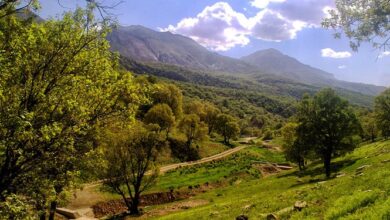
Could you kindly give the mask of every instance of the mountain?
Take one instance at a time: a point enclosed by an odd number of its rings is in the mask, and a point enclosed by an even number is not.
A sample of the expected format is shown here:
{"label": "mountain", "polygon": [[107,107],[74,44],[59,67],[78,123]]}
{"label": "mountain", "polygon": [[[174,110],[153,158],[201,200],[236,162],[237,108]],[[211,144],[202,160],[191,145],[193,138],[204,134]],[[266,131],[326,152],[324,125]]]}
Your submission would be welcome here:
{"label": "mountain", "polygon": [[190,38],[168,32],[160,32],[149,29],[142,26],[136,26],[122,27],[120,26],[107,36],[109,41],[110,41],[112,50],[117,51],[123,56],[141,62],[160,62],[162,63],[178,65],[193,69],[199,69],[235,73],[252,73],[257,72],[257,68],[255,66],[246,63],[239,60],[213,53],[200,45]]}
{"label": "mountain", "polygon": [[[255,80],[264,82],[264,78],[271,82],[290,82],[306,84],[311,86],[320,87],[330,87],[348,90],[355,92],[373,96],[377,95],[386,88],[377,86],[359,83],[346,82],[335,79],[333,75],[322,70],[304,64],[293,58],[283,54],[275,49],[271,49],[259,51],[240,59],[236,59],[228,57],[209,51],[190,38],[180,35],[167,32],[160,32],[149,29],[142,26],[131,26],[125,27],[119,26],[110,33],[107,38],[111,45],[111,49],[120,53],[122,57],[141,63],[157,65],[161,64],[176,65],[193,71],[202,73],[200,77],[205,77],[202,81],[207,81],[207,76],[211,74],[221,73],[251,80]],[[185,77],[182,73],[180,77]]]}
{"label": "mountain", "polygon": [[332,74],[302,63],[296,59],[286,55],[275,49],[268,49],[264,50],[261,50],[247,56],[242,57],[241,60],[242,60],[257,67],[260,72],[271,74],[290,79],[299,82],[311,85],[323,87],[329,86],[336,88],[341,88],[356,92],[372,95],[377,95],[385,89],[385,87],[378,86],[360,83],[355,83],[338,80]]}
{"label": "mountain", "polygon": [[326,82],[330,80],[335,80],[334,76],[331,74],[323,71],[301,63],[296,59],[283,54],[279,51],[271,48],[272,49],[262,50],[241,58],[242,60],[259,68],[263,72],[280,76],[295,80],[299,82],[310,84],[320,84]]}

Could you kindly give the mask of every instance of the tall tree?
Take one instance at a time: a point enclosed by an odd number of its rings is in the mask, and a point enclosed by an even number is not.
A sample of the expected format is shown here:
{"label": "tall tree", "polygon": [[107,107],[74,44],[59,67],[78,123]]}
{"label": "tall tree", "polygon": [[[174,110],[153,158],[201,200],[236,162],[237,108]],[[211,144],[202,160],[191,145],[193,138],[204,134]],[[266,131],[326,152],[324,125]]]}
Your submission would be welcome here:
{"label": "tall tree", "polygon": [[226,114],[219,114],[218,117],[218,121],[217,128],[216,128],[223,137],[224,139],[224,143],[226,144],[230,144],[230,139],[234,138],[238,136],[240,131],[240,128],[237,121],[233,116]]}
{"label": "tall tree", "polygon": [[350,40],[350,45],[352,49],[357,50],[362,42],[370,42],[376,48],[381,48],[385,50],[388,48],[390,38],[389,34],[390,28],[389,24],[390,20],[390,2],[387,0],[335,0],[336,5],[336,9],[330,11],[330,17],[325,19],[322,23],[324,27],[335,29],[337,31],[335,35],[338,39],[343,31]]}
{"label": "tall tree", "polygon": [[297,117],[298,124],[297,131],[297,135],[298,143],[306,147],[310,146],[313,150],[316,156],[323,160],[326,176],[330,178],[331,170],[331,161],[333,156],[338,155],[353,150],[355,146],[353,136],[359,133],[359,123],[354,113],[349,106],[348,102],[340,98],[333,90],[328,88],[320,91],[312,98],[306,96],[301,102],[298,110]]}
{"label": "tall tree", "polygon": [[382,134],[387,139],[390,135],[390,89],[387,89],[377,97],[376,96],[375,103],[375,112],[377,125]]}
{"label": "tall tree", "polygon": [[[4,201],[10,194],[32,192],[38,183],[49,184],[41,187],[55,191],[54,187],[61,185],[62,190],[68,186],[69,181],[50,181],[65,178],[67,174],[78,170],[78,163],[86,152],[90,151],[95,144],[94,130],[103,125],[106,119],[112,117],[122,117],[127,120],[132,118],[139,103],[145,99],[142,95],[143,88],[139,88],[133,81],[131,74],[117,71],[117,58],[109,50],[109,45],[105,38],[108,29],[106,25],[95,23],[89,12],[78,10],[72,14],[66,14],[61,21],[52,20],[41,23],[26,23],[12,15],[0,20],[0,65],[2,69],[0,80],[0,201]],[[39,178],[43,181],[30,181]]]}
{"label": "tall tree", "polygon": [[205,107],[204,108],[205,112],[205,116],[204,121],[207,123],[208,127],[208,134],[210,135],[215,129],[217,125],[218,121],[218,116],[221,112],[216,106],[210,103],[205,103]]}
{"label": "tall tree", "polygon": [[131,214],[136,215],[140,214],[139,209],[140,199],[141,193],[150,188],[156,182],[158,175],[158,169],[155,169],[155,163],[158,153],[158,149],[162,142],[159,136],[158,132],[146,128],[142,125],[135,125],[125,134],[120,131],[107,140],[111,141],[105,151],[106,168],[103,174],[102,178],[105,179],[104,184],[111,188],[122,197],[130,213]]}
{"label": "tall tree", "polygon": [[187,141],[187,148],[190,148],[193,142],[200,141],[201,141],[206,137],[207,133],[207,127],[205,123],[201,122],[199,116],[195,114],[186,114],[188,115],[184,115],[178,126],[181,131],[185,134]]}
{"label": "tall tree", "polygon": [[171,84],[161,83],[163,84],[159,84],[155,91],[153,95],[153,99],[157,105],[157,103],[164,103],[168,105],[172,110],[176,118],[180,118],[182,114],[183,110],[183,96],[181,90],[177,87],[175,85]]}
{"label": "tall tree", "polygon": [[168,138],[170,130],[174,126],[175,120],[174,114],[173,113],[170,107],[166,104],[158,104],[154,106],[146,113],[144,120],[146,123],[159,125],[161,131],[165,130],[166,132],[166,137]]}
{"label": "tall tree", "polygon": [[285,154],[287,160],[294,162],[298,165],[299,169],[299,170],[303,170],[305,167],[305,161],[310,149],[307,145],[306,147],[303,142],[299,142],[299,140],[297,136],[297,130],[298,124],[293,122],[291,122],[286,124],[286,125],[282,127],[281,132],[283,142],[283,146]]}

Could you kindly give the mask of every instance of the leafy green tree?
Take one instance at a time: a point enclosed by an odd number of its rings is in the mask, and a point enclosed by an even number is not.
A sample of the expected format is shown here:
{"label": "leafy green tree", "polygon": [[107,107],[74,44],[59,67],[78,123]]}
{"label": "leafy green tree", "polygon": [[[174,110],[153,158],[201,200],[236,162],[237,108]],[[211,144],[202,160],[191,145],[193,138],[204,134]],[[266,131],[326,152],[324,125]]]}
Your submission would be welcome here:
{"label": "leafy green tree", "polygon": [[387,89],[377,97],[376,96],[375,103],[375,110],[376,120],[378,128],[381,132],[384,137],[387,138],[390,136],[390,89]]}
{"label": "leafy green tree", "polygon": [[201,121],[204,121],[206,113],[205,110],[205,104],[200,101],[201,100],[195,99],[191,99],[191,100],[186,101],[183,109],[185,114],[194,114],[198,115]]}
{"label": "leafy green tree", "polygon": [[180,122],[178,127],[182,133],[186,136],[187,143],[187,147],[190,148],[193,142],[201,141],[205,139],[207,135],[207,127],[205,123],[200,121],[200,119],[198,115],[194,114],[187,114],[185,115],[184,115]]}
{"label": "leafy green tree", "polygon": [[370,142],[374,142],[376,137],[378,136],[378,131],[375,118],[375,115],[371,113],[368,114],[360,117],[361,119],[361,123],[363,131],[364,138],[370,140],[372,141]]}
{"label": "leafy green tree", "polygon": [[204,120],[206,124],[207,122],[208,128],[208,134],[210,135],[215,129],[217,125],[218,121],[218,116],[221,112],[216,106],[210,103],[206,102],[204,106],[205,115]]}
{"label": "leafy green tree", "polygon": [[105,149],[106,168],[103,173],[104,184],[108,186],[122,197],[124,202],[126,205],[130,214],[136,215],[140,214],[139,207],[141,193],[150,188],[157,181],[158,173],[158,169],[156,169],[155,164],[158,153],[158,149],[161,145],[163,143],[160,138],[158,132],[146,128],[142,125],[135,125],[124,134],[123,131],[117,133],[109,138],[110,143],[108,143]]}
{"label": "leafy green tree", "polygon": [[95,146],[95,129],[105,125],[104,120],[113,117],[122,117],[124,121],[132,119],[139,103],[144,101],[143,89],[134,83],[131,74],[117,71],[117,58],[109,50],[109,45],[105,38],[108,29],[106,24],[97,24],[89,12],[78,10],[73,14],[66,14],[61,21],[51,20],[37,24],[24,22],[13,16],[8,16],[0,20],[0,64],[2,71],[0,79],[0,202],[5,200],[9,195],[22,193],[25,197],[38,198],[34,193],[40,192],[37,187],[47,192],[56,192],[55,194],[43,195],[48,202],[73,182],[67,174],[77,171],[84,155]]}
{"label": "leafy green tree", "polygon": [[216,128],[221,135],[223,136],[225,145],[226,144],[230,144],[230,139],[234,138],[238,136],[240,131],[240,128],[237,121],[233,116],[226,114],[219,114],[218,117],[218,123]]}
{"label": "leafy green tree", "polygon": [[293,122],[289,122],[291,123],[288,123],[282,127],[281,132],[283,143],[284,152],[287,160],[294,162],[298,165],[299,169],[299,170],[303,170],[305,167],[305,160],[309,152],[310,148],[298,142],[297,131],[298,124]]}
{"label": "leafy green tree", "polygon": [[164,103],[168,105],[172,110],[176,118],[180,118],[182,114],[183,110],[183,96],[181,90],[177,87],[175,85],[171,84],[162,83],[157,86],[156,90],[153,95],[153,99],[157,105],[157,103]]}
{"label": "leafy green tree", "polygon": [[297,116],[297,120],[298,124],[297,129],[297,143],[305,147],[309,147],[314,150],[315,155],[323,160],[326,176],[330,178],[331,170],[331,160],[334,155],[338,155],[353,150],[355,146],[354,137],[359,131],[359,123],[354,113],[347,102],[339,97],[333,90],[328,88],[320,91],[312,98],[304,97],[299,106]]}
{"label": "leafy green tree", "polygon": [[323,26],[337,30],[335,36],[339,38],[342,31],[350,40],[350,47],[356,51],[362,42],[370,42],[376,48],[384,47],[385,50],[389,45],[390,36],[389,38],[390,25],[389,27],[390,3],[388,0],[370,0],[372,1],[364,0],[336,0],[336,9],[329,12],[331,16],[323,20]]}
{"label": "leafy green tree", "polygon": [[144,120],[146,123],[159,125],[160,129],[160,131],[165,130],[166,132],[166,137],[168,138],[170,130],[174,126],[175,122],[175,117],[170,107],[166,104],[158,104],[154,106],[146,113]]}

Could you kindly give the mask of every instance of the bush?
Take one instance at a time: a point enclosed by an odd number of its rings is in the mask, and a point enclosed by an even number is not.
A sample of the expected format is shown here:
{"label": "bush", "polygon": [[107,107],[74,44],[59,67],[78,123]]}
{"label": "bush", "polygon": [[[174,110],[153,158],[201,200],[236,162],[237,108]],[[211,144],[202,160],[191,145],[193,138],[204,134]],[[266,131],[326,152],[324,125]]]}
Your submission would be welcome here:
{"label": "bush", "polygon": [[273,139],[273,135],[272,131],[268,130],[266,131],[265,131],[262,139],[265,140],[272,140]]}
{"label": "bush", "polygon": [[174,157],[178,158],[181,161],[192,161],[200,159],[200,157],[198,149],[191,146],[192,147],[188,147],[186,141],[178,138],[172,137],[171,136],[168,140],[171,151]]}

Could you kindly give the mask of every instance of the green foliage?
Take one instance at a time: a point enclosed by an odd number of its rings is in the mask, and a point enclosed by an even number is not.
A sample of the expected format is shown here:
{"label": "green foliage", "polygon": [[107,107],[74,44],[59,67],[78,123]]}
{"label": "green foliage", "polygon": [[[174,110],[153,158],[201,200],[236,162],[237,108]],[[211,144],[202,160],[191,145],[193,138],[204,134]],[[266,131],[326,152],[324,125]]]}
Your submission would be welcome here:
{"label": "green foliage", "polygon": [[386,138],[390,136],[390,89],[388,89],[378,96],[375,100],[375,107],[376,123],[382,134]]}
{"label": "green foliage", "polygon": [[207,135],[207,125],[203,122],[201,122],[199,116],[195,114],[187,114],[182,117],[182,118],[178,126],[179,129],[186,137],[188,147],[190,147],[193,142],[201,141],[205,139]]}
{"label": "green foliage", "polygon": [[153,99],[155,103],[155,104],[160,103],[164,103],[168,105],[171,109],[176,117],[176,118],[180,118],[180,117],[182,113],[182,104],[183,96],[181,90],[175,86],[176,85],[163,83],[157,86],[156,90],[153,94]]}
{"label": "green foliage", "polygon": [[285,125],[281,130],[282,138],[283,142],[283,146],[287,161],[288,160],[297,163],[300,170],[303,170],[305,166],[305,160],[307,157],[310,150],[310,148],[309,148],[302,143],[297,142],[298,137],[297,136],[297,130],[298,124],[296,123],[290,122]]}
{"label": "green foliage", "polygon": [[[162,144],[158,133],[145,127],[142,125],[133,125],[129,131],[126,127],[124,131],[108,136],[104,154],[105,160],[105,169],[102,173],[102,179],[105,179],[104,184],[108,186],[122,197],[131,214],[139,214],[138,208],[140,201],[140,194],[155,184],[158,174],[158,170],[154,169],[154,164],[156,160],[159,146]],[[127,200],[130,196],[131,201]],[[125,136],[122,134],[124,133],[128,134]],[[145,174],[149,171],[148,175]]]}
{"label": "green foliage", "polygon": [[297,119],[298,125],[296,129],[297,135],[296,145],[300,147],[309,148],[304,151],[313,150],[317,158],[321,158],[324,162],[325,172],[328,177],[330,176],[330,163],[333,155],[339,155],[352,150],[355,146],[354,135],[359,134],[359,123],[354,113],[347,102],[336,95],[332,89],[324,89],[316,94],[313,98],[307,96],[301,101],[297,115]]}
{"label": "green foliage", "polygon": [[[356,0],[352,1],[348,0],[336,0],[336,9],[330,11],[330,18],[323,19],[323,27],[332,28],[338,31],[335,35],[337,38],[341,37],[341,30],[350,40],[350,45],[352,49],[357,50],[362,42],[369,42],[373,44],[373,46],[377,48],[382,47],[386,48],[388,45],[389,32],[390,28],[388,24],[389,23],[390,5],[389,1],[385,0],[375,0],[371,1],[363,0]],[[384,42],[377,41],[377,39],[378,39]]]}
{"label": "green foliage", "polygon": [[146,113],[144,120],[146,123],[159,125],[161,131],[162,130],[166,130],[168,137],[168,134],[171,129],[174,125],[175,121],[175,117],[170,107],[166,104],[158,104],[154,106]]}
{"label": "green foliage", "polygon": [[109,51],[109,45],[105,38],[108,30],[107,23],[97,24],[88,11],[78,10],[74,13],[65,14],[62,20],[51,20],[39,23],[23,21],[12,15],[0,19],[0,64],[2,71],[0,78],[0,197],[2,201],[11,194],[20,194],[37,202],[36,208],[43,212],[50,200],[57,201],[61,193],[74,184],[84,157],[96,144],[96,136],[98,128],[104,126],[107,119],[117,117],[124,121],[131,121],[139,104],[146,101],[144,94],[147,90],[134,83],[131,73],[117,71],[117,57]]}
{"label": "green foliage", "polygon": [[181,139],[177,137],[169,137],[168,140],[169,145],[173,156],[181,161],[192,161],[200,159],[198,148],[193,146],[189,146],[187,140]]}
{"label": "green foliage", "polygon": [[368,113],[368,114],[360,116],[359,120],[360,119],[363,131],[363,135],[365,140],[371,140],[371,142],[374,142],[379,133],[377,126],[376,120],[375,119],[375,115],[372,113]]}
{"label": "green foliage", "polygon": [[240,128],[237,121],[233,116],[226,114],[219,114],[217,117],[217,131],[223,136],[225,145],[226,144],[230,144],[230,139],[235,138],[239,135],[240,129]]}
{"label": "green foliage", "polygon": [[32,220],[32,213],[30,209],[29,211],[29,206],[25,200],[19,196],[13,194],[9,196],[8,196],[5,202],[0,203],[0,218],[3,219],[28,220]]}

